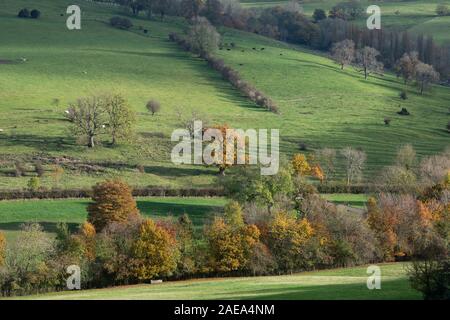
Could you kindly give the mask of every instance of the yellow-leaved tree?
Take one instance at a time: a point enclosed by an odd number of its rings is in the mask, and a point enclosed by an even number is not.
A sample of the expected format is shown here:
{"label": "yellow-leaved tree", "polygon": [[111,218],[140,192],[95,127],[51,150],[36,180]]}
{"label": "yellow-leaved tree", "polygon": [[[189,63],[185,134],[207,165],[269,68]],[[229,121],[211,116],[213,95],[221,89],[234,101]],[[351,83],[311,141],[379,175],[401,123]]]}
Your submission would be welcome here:
{"label": "yellow-leaved tree", "polygon": [[134,243],[132,247],[133,267],[133,272],[135,277],[140,280],[149,280],[158,277],[170,276],[175,270],[177,266],[177,261],[179,257],[179,250],[175,238],[170,235],[164,228],[158,226],[150,219],[145,219],[140,226],[138,238]]}

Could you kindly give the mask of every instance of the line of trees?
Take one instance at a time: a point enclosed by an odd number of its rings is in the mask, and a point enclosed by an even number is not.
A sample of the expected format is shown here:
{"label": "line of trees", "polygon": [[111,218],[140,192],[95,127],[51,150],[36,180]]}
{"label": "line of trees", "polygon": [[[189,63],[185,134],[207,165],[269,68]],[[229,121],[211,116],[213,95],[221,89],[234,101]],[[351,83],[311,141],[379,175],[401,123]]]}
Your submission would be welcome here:
{"label": "line of trees", "polygon": [[[238,175],[222,177],[220,182],[232,200],[206,224],[202,232],[196,232],[192,222],[187,214],[155,221],[141,215],[128,185],[118,180],[106,181],[93,187],[93,202],[89,205],[87,221],[81,225],[78,231],[71,231],[66,224],[58,224],[56,240],[52,238],[37,224],[26,224],[14,242],[7,243],[0,232],[0,289],[3,295],[25,294],[65,289],[66,267],[75,264],[81,267],[83,288],[144,282],[154,279],[177,279],[197,276],[252,275],[276,274],[330,267],[342,267],[407,258],[420,258],[429,261],[441,261],[448,258],[450,219],[448,200],[450,192],[450,174],[415,193],[380,193],[369,199],[366,213],[352,212],[323,200],[309,182],[309,177],[321,178],[316,163],[308,162],[304,156],[297,155],[274,176],[262,176],[249,169],[242,168]],[[410,150],[402,153],[399,159],[405,165],[409,164]]]}
{"label": "line of trees", "polygon": [[247,97],[261,107],[275,113],[279,113],[279,108],[273,100],[260,91],[256,89],[253,85],[242,79],[238,71],[229,66],[225,65],[224,61],[214,56],[220,44],[220,36],[213,25],[204,17],[199,17],[192,20],[192,24],[184,37],[174,33],[169,34],[169,40],[175,42],[185,50],[195,53],[207,61],[210,66],[221,74],[223,78],[229,82]]}
{"label": "line of trees", "polygon": [[[191,19],[200,16],[206,17],[215,25],[221,25],[260,34],[284,41],[307,45],[319,50],[330,50],[335,43],[348,39],[354,41],[356,50],[368,47],[376,49],[379,53],[379,58],[387,68],[393,68],[398,60],[406,53],[416,51],[421,61],[434,67],[436,71],[440,73],[443,80],[449,80],[450,70],[450,51],[448,47],[438,45],[433,39],[432,35],[425,36],[423,35],[413,36],[408,32],[401,32],[384,28],[380,30],[370,30],[357,26],[351,21],[365,14],[360,4],[355,1],[344,2],[336,5],[328,14],[320,9],[315,10],[312,17],[308,17],[301,13],[299,6],[292,4],[259,10],[243,9],[237,1],[227,0],[184,0],[180,1],[172,0],[164,0],[164,5],[166,14],[182,16]],[[122,5],[130,9],[137,15],[136,5],[141,10],[151,10],[159,0],[116,0]]]}

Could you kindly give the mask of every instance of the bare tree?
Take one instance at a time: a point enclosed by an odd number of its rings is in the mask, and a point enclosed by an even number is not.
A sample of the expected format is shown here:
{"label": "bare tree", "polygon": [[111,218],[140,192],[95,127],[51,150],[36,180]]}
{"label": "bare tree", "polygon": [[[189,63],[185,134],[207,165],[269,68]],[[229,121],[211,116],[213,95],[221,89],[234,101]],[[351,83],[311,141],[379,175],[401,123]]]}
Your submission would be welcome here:
{"label": "bare tree", "polygon": [[366,80],[371,73],[382,73],[383,69],[383,63],[378,61],[377,58],[380,54],[377,50],[371,47],[366,47],[359,49],[356,54],[356,65],[360,68],[359,72],[364,72],[365,78]]}
{"label": "bare tree", "polygon": [[97,136],[105,131],[105,97],[93,96],[91,97],[77,99],[77,102],[69,107],[72,113],[72,131],[75,135],[87,137],[89,149],[95,147],[95,140]]}
{"label": "bare tree", "polygon": [[398,71],[398,72],[402,77],[404,79],[404,83],[406,84],[411,80],[415,78],[417,69],[417,65],[421,62],[420,61],[418,57],[418,53],[414,51],[414,52],[409,53],[405,53],[398,61],[396,67]]}
{"label": "bare tree", "polygon": [[439,79],[440,77],[439,73],[434,70],[433,66],[424,63],[420,63],[417,65],[416,72],[416,78],[420,91],[421,95],[432,83],[436,83]]}
{"label": "bare tree", "polygon": [[205,53],[211,53],[217,50],[218,46],[220,42],[220,36],[213,25],[204,17],[195,18],[192,26],[189,31],[188,35],[189,41],[192,46],[193,51],[200,54]]}
{"label": "bare tree", "polygon": [[355,58],[355,43],[351,40],[346,39],[346,40],[341,41],[334,44],[332,48],[332,57],[337,63],[341,65],[341,69],[344,69],[344,66],[347,65],[351,64]]}
{"label": "bare tree", "polygon": [[341,150],[341,154],[345,160],[346,171],[347,183],[348,186],[357,179],[359,179],[361,176],[365,161],[366,161],[366,155],[363,151],[357,150],[350,147],[347,147]]}
{"label": "bare tree", "polygon": [[416,152],[411,144],[406,144],[399,149],[396,156],[396,165],[401,167],[407,170],[413,170],[416,165],[417,160],[416,153]]}

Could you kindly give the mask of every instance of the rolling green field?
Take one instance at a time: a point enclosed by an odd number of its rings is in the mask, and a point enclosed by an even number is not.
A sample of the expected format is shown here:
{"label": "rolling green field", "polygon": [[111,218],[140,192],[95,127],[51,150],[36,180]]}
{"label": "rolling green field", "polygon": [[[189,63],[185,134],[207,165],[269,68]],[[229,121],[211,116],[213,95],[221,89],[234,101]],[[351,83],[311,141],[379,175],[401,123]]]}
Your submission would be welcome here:
{"label": "rolling green field", "polygon": [[[0,160],[12,161],[23,158],[25,162],[38,155],[42,157],[62,157],[83,162],[96,162],[101,169],[93,174],[79,170],[66,170],[59,185],[68,188],[89,187],[99,180],[118,177],[138,186],[202,187],[210,185],[214,180],[217,168],[197,166],[175,166],[170,161],[170,133],[180,125],[179,113],[187,117],[194,111],[213,123],[227,123],[234,128],[280,128],[282,154],[286,157],[300,151],[300,145],[305,144],[309,150],[325,147],[341,148],[349,145],[365,150],[368,155],[366,177],[370,178],[384,165],[390,164],[398,147],[406,143],[413,143],[420,156],[438,153],[448,146],[448,133],[444,130],[448,120],[449,88],[435,87],[432,92],[420,97],[412,87],[405,103],[397,97],[403,85],[391,75],[366,80],[350,67],[343,71],[327,58],[312,52],[252,34],[222,28],[223,42],[236,42],[236,49],[219,51],[218,55],[238,70],[244,77],[270,96],[279,104],[282,114],[277,115],[261,110],[238,93],[203,61],[181,50],[167,40],[168,32],[181,30],[184,24],[181,19],[169,18],[164,21],[132,18],[135,27],[130,31],[117,30],[107,24],[109,17],[124,13],[116,8],[80,1],[82,12],[82,31],[68,31],[65,26],[66,16],[61,17],[70,0],[41,1],[36,5],[42,12],[41,19],[17,19],[18,9],[29,5],[28,1],[5,0],[7,5],[0,7],[0,60],[19,61],[25,57],[25,62],[0,64],[0,142]],[[137,132],[134,144],[109,147],[105,138],[103,145],[91,150],[79,144],[68,130],[68,122],[62,117],[67,104],[78,97],[105,92],[122,92],[138,115]],[[26,177],[12,177],[12,165],[0,165],[0,189],[24,188],[34,168],[28,163]],[[145,102],[152,98],[160,99],[163,109],[153,117],[145,109]],[[40,183],[44,186],[54,187],[55,183],[47,172]],[[404,118],[395,113],[405,106],[413,115]],[[382,124],[385,117],[393,119],[389,127]],[[137,164],[145,166],[144,174],[135,169]],[[60,99],[59,105],[52,105],[53,99]],[[119,169],[110,163],[121,163]],[[149,29],[148,35],[139,29]],[[251,49],[265,47],[264,51]]]}
{"label": "rolling green field", "polygon": [[404,264],[399,263],[395,264],[380,264],[381,270],[381,290],[368,290],[366,284],[367,278],[366,267],[361,267],[320,271],[280,276],[231,278],[199,279],[187,281],[180,281],[149,285],[140,285],[74,292],[64,292],[17,298],[18,299],[55,299],[59,300],[80,299],[138,299],[142,300],[149,299],[191,300],[202,299],[230,299],[234,300],[247,299],[260,299],[299,300],[303,299],[314,300],[328,299],[333,300],[354,299],[375,300],[390,299],[421,299],[420,293],[412,289],[406,276]]}
{"label": "rolling green field", "polygon": [[[449,44],[450,40],[450,16],[440,17],[436,15],[436,8],[437,4],[443,3],[450,6],[450,0],[423,0],[393,1],[379,1],[361,0],[362,5],[366,8],[370,5],[378,5],[381,9],[382,27],[388,27],[397,30],[408,30],[416,34],[422,33],[428,35],[432,35],[435,40],[443,44]],[[344,0],[307,0],[305,1],[300,1],[305,14],[311,16],[316,8],[324,9],[327,12],[335,5],[340,2],[344,2]],[[282,1],[276,0],[272,1],[262,0],[240,0],[244,7],[263,8],[286,5],[289,1]],[[366,25],[366,18],[359,19],[355,22],[362,26]]]}
{"label": "rolling green field", "polygon": [[[9,242],[14,239],[22,224],[26,222],[36,222],[41,224],[47,232],[53,233],[58,222],[65,222],[73,229],[85,221],[87,216],[86,208],[89,203],[89,199],[65,199],[61,200],[38,200],[16,201],[0,201],[0,231],[4,231]],[[157,219],[163,219],[169,217],[177,217],[187,212],[196,229],[201,230],[205,221],[215,213],[220,212],[226,201],[224,198],[197,198],[154,197],[150,198],[137,198],[137,204],[140,211],[143,215]]]}

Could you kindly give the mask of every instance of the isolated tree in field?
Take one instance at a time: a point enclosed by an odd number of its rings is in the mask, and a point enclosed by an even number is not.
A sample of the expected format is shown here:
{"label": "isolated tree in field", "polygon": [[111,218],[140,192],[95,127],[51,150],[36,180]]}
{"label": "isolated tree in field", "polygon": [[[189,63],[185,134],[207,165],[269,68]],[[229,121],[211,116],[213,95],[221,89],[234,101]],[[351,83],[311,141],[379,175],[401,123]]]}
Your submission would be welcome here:
{"label": "isolated tree in field", "polygon": [[347,65],[351,64],[355,58],[355,43],[351,40],[346,39],[346,40],[341,41],[334,44],[332,48],[332,57],[340,66],[341,64],[341,69],[344,69],[344,66]]}
{"label": "isolated tree in field", "polygon": [[360,69],[357,71],[363,72],[366,80],[371,73],[381,73],[383,69],[383,63],[378,61],[377,58],[380,54],[375,48],[367,47],[367,46],[356,51],[356,64]]}
{"label": "isolated tree in field", "polygon": [[438,82],[440,77],[439,73],[434,70],[433,66],[424,63],[420,63],[417,65],[416,72],[416,80],[421,94],[430,87],[431,84],[434,83]]}
{"label": "isolated tree in field", "polygon": [[158,226],[150,219],[145,219],[140,226],[138,237],[132,247],[133,267],[133,272],[135,277],[140,280],[149,280],[158,277],[162,277],[170,275],[176,269],[179,252],[176,244],[176,240],[163,228]]}
{"label": "isolated tree in field", "polygon": [[71,105],[70,108],[72,111],[72,131],[76,136],[87,137],[89,149],[95,147],[97,136],[105,132],[104,124],[106,119],[105,114],[105,97],[93,96],[92,97],[82,98],[78,99],[76,103]]}
{"label": "isolated tree in field", "polygon": [[398,60],[396,68],[404,80],[405,85],[406,84],[411,80],[415,78],[418,64],[420,63],[417,52],[413,52],[409,53],[406,53]]}
{"label": "isolated tree in field", "polygon": [[341,155],[344,157],[346,170],[347,186],[348,186],[357,179],[361,176],[365,161],[366,161],[366,154],[362,151],[354,149],[350,147],[347,147],[341,150]]}
{"label": "isolated tree in field", "polygon": [[204,17],[197,17],[193,22],[188,34],[189,42],[191,43],[193,51],[200,54],[205,53],[212,53],[216,51],[220,42],[220,36],[213,25]]}
{"label": "isolated tree in field", "polygon": [[153,100],[149,100],[146,105],[147,110],[152,114],[152,116],[156,113],[160,111],[161,107],[161,106],[158,100],[152,99]]}
{"label": "isolated tree in field", "polygon": [[246,143],[245,138],[236,131],[228,127],[227,124],[213,126],[211,129],[216,130],[221,133],[220,137],[214,140],[211,144],[214,148],[211,153],[211,158],[215,160],[215,164],[219,169],[219,175],[225,175],[226,169],[238,164],[248,164],[249,157],[246,151]]}
{"label": "isolated tree in field", "polygon": [[106,98],[105,109],[108,119],[108,126],[107,128],[112,138],[112,144],[115,145],[119,139],[126,139],[131,137],[133,133],[133,128],[135,124],[136,120],[135,114],[122,96],[116,94]]}
{"label": "isolated tree in field", "polygon": [[94,225],[97,232],[100,232],[107,225],[112,222],[117,222],[124,223],[130,218],[135,217],[139,215],[139,211],[137,208],[136,202],[133,197],[130,187],[125,183],[119,180],[107,180],[107,181],[99,183],[93,187],[92,197],[93,203],[89,204],[87,209],[88,213],[88,221]]}
{"label": "isolated tree in field", "polygon": [[0,268],[4,263],[6,252],[6,239],[3,233],[1,231],[0,234]]}

